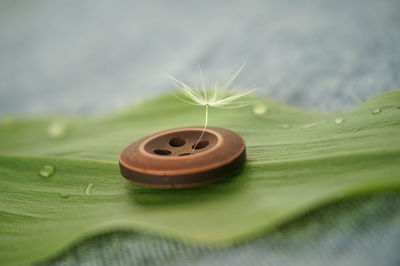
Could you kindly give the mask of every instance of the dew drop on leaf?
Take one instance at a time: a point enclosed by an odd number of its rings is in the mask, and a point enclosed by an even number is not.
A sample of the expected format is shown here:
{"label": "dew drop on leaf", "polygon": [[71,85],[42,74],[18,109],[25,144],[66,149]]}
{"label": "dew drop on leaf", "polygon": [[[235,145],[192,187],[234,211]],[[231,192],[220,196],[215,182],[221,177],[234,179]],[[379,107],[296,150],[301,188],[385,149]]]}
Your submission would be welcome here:
{"label": "dew drop on leaf", "polygon": [[377,114],[381,113],[382,109],[381,108],[377,108],[373,110],[372,113],[373,114]]}
{"label": "dew drop on leaf", "polygon": [[91,195],[94,185],[93,183],[90,183],[86,186],[85,191],[85,195]]}
{"label": "dew drop on leaf", "polygon": [[336,118],[335,121],[336,124],[340,124],[345,120],[342,118]]}
{"label": "dew drop on leaf", "polygon": [[45,177],[49,177],[53,175],[55,171],[55,168],[53,166],[49,165],[44,165],[38,172],[40,176]]}
{"label": "dew drop on leaf", "polygon": [[267,105],[263,103],[258,103],[253,106],[253,113],[257,115],[261,115],[266,113],[267,111]]}
{"label": "dew drop on leaf", "polygon": [[51,124],[50,124],[48,128],[47,129],[47,133],[49,137],[54,138],[58,138],[62,137],[65,133],[66,129],[66,124],[62,122],[55,122]]}

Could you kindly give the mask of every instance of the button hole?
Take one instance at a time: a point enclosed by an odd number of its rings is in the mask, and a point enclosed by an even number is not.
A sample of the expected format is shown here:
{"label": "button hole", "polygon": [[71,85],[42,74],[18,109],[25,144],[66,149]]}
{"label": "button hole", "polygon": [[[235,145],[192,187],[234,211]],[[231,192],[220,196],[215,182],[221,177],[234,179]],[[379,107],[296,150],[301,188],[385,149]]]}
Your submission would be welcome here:
{"label": "button hole", "polygon": [[157,149],[153,151],[155,154],[162,155],[170,155],[172,152],[168,150],[158,149]]}
{"label": "button hole", "polygon": [[175,137],[173,138],[169,141],[170,146],[174,147],[178,147],[182,146],[186,144],[186,142],[183,138]]}
{"label": "button hole", "polygon": [[208,146],[209,145],[209,141],[205,140],[203,140],[199,142],[198,141],[197,146],[195,143],[192,147],[192,148],[197,150],[198,149],[202,149]]}

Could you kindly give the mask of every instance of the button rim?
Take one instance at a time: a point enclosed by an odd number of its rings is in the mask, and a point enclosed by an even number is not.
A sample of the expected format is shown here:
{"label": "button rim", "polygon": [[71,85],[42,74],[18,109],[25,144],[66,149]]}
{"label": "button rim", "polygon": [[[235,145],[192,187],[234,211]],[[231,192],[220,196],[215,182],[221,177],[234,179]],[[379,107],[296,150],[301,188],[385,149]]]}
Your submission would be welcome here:
{"label": "button rim", "polygon": [[[119,157],[119,163],[122,176],[129,181],[135,183],[146,186],[163,188],[180,187],[190,187],[213,182],[230,175],[239,170],[246,160],[245,143],[244,139],[235,132],[227,129],[216,127],[210,127],[206,129],[207,132],[217,136],[218,141],[217,144],[208,150],[188,156],[162,156],[150,153],[144,149],[146,144],[160,136],[173,132],[179,132],[191,130],[202,131],[203,127],[185,127],[166,130],[140,139],[127,146],[121,153]],[[153,165],[157,165],[157,161],[162,164],[167,165],[170,161],[178,162],[184,165],[184,161],[192,163],[187,168],[153,169],[148,168],[151,163],[148,164],[146,168],[141,165],[135,167],[132,163],[128,161],[129,157],[133,160],[135,159],[135,152],[145,157],[139,158],[137,162],[141,163],[146,162],[146,158],[156,161]],[[214,154],[214,159],[223,157],[223,160],[217,160],[210,164],[206,159],[210,154]],[[192,159],[200,160],[200,166],[196,166]],[[229,147],[229,139],[234,139],[233,145]],[[226,142],[224,138],[228,138]],[[216,150],[219,153],[215,154]]]}

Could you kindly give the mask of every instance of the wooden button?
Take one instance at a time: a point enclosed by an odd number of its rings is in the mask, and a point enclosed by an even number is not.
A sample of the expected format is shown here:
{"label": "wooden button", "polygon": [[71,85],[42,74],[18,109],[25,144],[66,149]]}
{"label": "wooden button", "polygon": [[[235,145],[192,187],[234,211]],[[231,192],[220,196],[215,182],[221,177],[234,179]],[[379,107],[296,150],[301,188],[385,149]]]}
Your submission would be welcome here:
{"label": "wooden button", "polygon": [[237,171],[243,164],[246,158],[245,151],[245,143],[241,136],[234,132],[226,129],[214,127],[207,128],[204,135],[193,152],[193,147],[201,134],[202,128],[193,127],[189,128],[182,128],[165,131],[144,138],[134,142],[124,149],[120,155],[119,160],[120,168],[122,176],[128,180],[145,186],[170,188],[179,187],[191,187],[213,182],[230,175]]}

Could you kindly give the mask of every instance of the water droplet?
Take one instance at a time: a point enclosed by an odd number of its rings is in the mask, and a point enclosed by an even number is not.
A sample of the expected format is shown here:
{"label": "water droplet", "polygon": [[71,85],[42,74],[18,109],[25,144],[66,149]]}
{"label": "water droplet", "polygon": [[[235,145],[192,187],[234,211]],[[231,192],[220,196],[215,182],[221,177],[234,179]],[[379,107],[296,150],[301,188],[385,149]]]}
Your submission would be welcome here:
{"label": "water droplet", "polygon": [[61,137],[65,134],[66,128],[66,123],[62,122],[55,122],[51,124],[50,124],[48,128],[47,127],[47,132],[49,136],[49,137],[53,138],[57,138]]}
{"label": "water droplet", "polygon": [[70,195],[68,194],[63,193],[59,193],[59,197],[62,198],[67,199],[65,198],[69,198]]}
{"label": "water droplet", "polygon": [[290,125],[288,124],[283,124],[281,127],[285,129],[291,128],[290,127]]}
{"label": "water droplet", "polygon": [[377,108],[373,110],[372,113],[373,114],[377,114],[381,113],[382,109],[381,108]]}
{"label": "water droplet", "polygon": [[49,177],[53,175],[55,171],[55,168],[53,166],[49,165],[45,165],[38,171],[40,172],[38,172],[40,176],[45,177]]}
{"label": "water droplet", "polygon": [[86,186],[85,191],[85,195],[91,195],[91,193],[94,187],[94,184],[92,183],[90,183]]}
{"label": "water droplet", "polygon": [[258,103],[253,106],[253,113],[257,115],[261,115],[266,113],[268,108],[267,109],[267,105],[263,103]]}
{"label": "water droplet", "polygon": [[336,118],[335,121],[336,124],[340,124],[345,120],[342,118]]}

